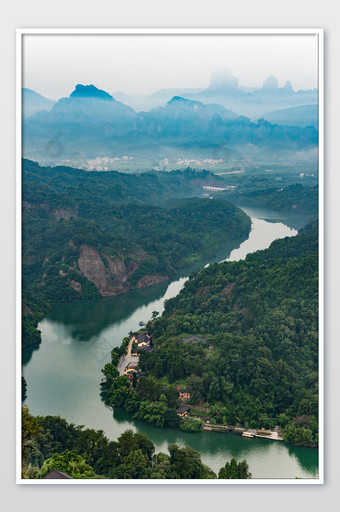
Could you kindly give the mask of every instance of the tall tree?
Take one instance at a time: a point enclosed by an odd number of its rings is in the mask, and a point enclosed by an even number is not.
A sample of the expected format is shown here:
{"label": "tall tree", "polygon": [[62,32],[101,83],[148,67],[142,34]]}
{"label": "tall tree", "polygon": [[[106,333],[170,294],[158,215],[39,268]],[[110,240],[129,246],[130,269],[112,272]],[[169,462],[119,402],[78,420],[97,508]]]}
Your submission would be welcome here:
{"label": "tall tree", "polygon": [[28,406],[22,406],[22,440],[21,444],[22,450],[22,478],[25,478],[25,474],[27,467],[30,452],[34,449],[32,443],[36,437],[40,435],[41,429],[39,422],[30,414]]}

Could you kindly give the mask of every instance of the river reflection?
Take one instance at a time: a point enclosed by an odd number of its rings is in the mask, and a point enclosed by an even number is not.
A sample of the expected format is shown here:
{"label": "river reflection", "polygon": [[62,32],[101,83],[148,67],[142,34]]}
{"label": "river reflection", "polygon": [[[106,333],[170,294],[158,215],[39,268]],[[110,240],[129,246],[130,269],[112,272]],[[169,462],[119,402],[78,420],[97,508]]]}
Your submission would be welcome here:
{"label": "river reflection", "polygon": [[[94,337],[98,336],[103,329],[112,324],[122,322],[132,315],[135,310],[143,306],[147,306],[150,302],[154,302],[163,297],[169,285],[168,283],[161,283],[161,284],[131,291],[131,292],[114,297],[106,298],[99,300],[80,301],[77,303],[73,303],[71,309],[69,304],[63,304],[52,310],[48,317],[50,321],[62,324],[67,327],[70,335],[75,339],[81,341],[88,341]],[[86,317],[86,322],[83,321]]]}
{"label": "river reflection", "polygon": [[317,450],[301,447],[293,447],[281,442],[255,438],[247,439],[232,433],[203,432],[192,434],[169,428],[159,428],[140,420],[134,420],[131,415],[122,410],[114,410],[113,417],[123,433],[128,428],[145,434],[151,439],[156,448],[156,452],[167,452],[167,444],[176,443],[183,447],[187,445],[200,452],[203,462],[216,472],[229,460],[234,457],[238,460],[247,459],[253,478],[293,478],[297,476],[301,478],[318,478],[318,457]]}

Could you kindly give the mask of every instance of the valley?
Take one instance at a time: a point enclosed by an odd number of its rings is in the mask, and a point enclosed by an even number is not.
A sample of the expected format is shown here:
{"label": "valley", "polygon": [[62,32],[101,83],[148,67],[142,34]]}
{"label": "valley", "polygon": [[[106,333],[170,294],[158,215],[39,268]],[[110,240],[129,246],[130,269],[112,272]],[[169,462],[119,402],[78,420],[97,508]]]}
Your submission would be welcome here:
{"label": "valley", "polygon": [[22,394],[23,410],[22,476],[29,479],[49,478],[49,470],[71,473],[65,478],[114,479],[319,479],[319,306],[319,188],[319,93],[310,80],[303,90],[270,74],[253,85],[241,85],[232,72],[222,67],[195,87],[176,86],[135,93],[114,88],[124,74],[118,74],[111,81],[55,83],[53,99],[26,87],[22,91]]}
{"label": "valley", "polygon": [[[251,222],[244,212],[228,202],[203,198],[175,198],[180,188],[185,194],[185,186],[191,194],[201,194],[202,183],[214,183],[217,179],[209,173],[167,173],[162,176],[132,176],[115,173],[94,173],[90,175],[82,171],[65,168],[45,169],[29,161],[24,161],[23,231],[23,280],[24,284],[23,307],[25,312],[23,323],[23,346],[39,342],[39,334],[33,324],[56,303],[78,299],[88,299],[125,293],[129,290],[167,281],[182,269],[211,256],[227,243],[236,245],[248,235]],[[126,198],[121,185],[122,180],[125,185]]]}

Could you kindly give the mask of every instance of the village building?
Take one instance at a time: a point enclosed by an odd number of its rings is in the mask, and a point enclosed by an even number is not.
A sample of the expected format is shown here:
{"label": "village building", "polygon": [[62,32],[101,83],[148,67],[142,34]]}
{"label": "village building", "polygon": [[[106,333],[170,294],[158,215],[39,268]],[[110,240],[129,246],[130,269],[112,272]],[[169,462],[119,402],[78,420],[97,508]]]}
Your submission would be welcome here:
{"label": "village building", "polygon": [[129,333],[129,337],[132,341],[137,347],[138,348],[143,348],[148,347],[152,344],[151,342],[151,338],[148,334],[147,332],[144,332],[137,334],[130,331]]}
{"label": "village building", "polygon": [[128,380],[130,384],[133,382],[133,377],[136,372],[132,370],[129,370],[126,375],[127,375]]}
{"label": "village building", "polygon": [[188,415],[188,413],[190,409],[188,406],[180,405],[176,410],[177,415],[181,417],[182,418]]}
{"label": "village building", "polygon": [[152,344],[151,338],[148,333],[144,332],[142,333],[136,334],[129,332],[130,340],[132,340],[133,344],[131,351],[132,356],[133,355],[137,355],[141,351],[139,350],[144,350],[148,352],[153,352],[154,348]]}
{"label": "village building", "polygon": [[128,373],[133,372],[137,372],[138,368],[138,362],[130,362],[126,367],[124,371],[124,375],[128,375]]}
{"label": "village building", "polygon": [[146,352],[152,352],[156,349],[154,347],[146,346],[142,345],[144,346],[136,346],[132,348],[131,353],[132,356],[137,356],[142,350]]}
{"label": "village building", "polygon": [[180,388],[178,392],[179,392],[179,397],[181,400],[185,400],[190,401],[191,397],[190,392],[189,390],[184,388]]}
{"label": "village building", "polygon": [[150,337],[148,334],[144,333],[139,333],[135,338],[135,342],[136,342],[138,347],[149,346],[150,346]]}
{"label": "village building", "polygon": [[140,348],[142,349],[146,352],[153,352],[155,349],[155,347],[147,346],[143,347]]}
{"label": "village building", "polygon": [[138,370],[137,373],[137,382],[139,382],[140,378],[147,377],[147,374],[142,370]]}
{"label": "village building", "polygon": [[53,469],[46,474],[43,478],[44,479],[73,479],[73,477],[64,472],[53,468]]}
{"label": "village building", "polygon": [[144,371],[137,368],[136,371],[133,367],[133,369],[128,369],[126,374],[128,379],[129,383],[132,384],[134,379],[134,375],[136,375],[136,382],[138,383],[141,377],[146,377],[147,375]]}

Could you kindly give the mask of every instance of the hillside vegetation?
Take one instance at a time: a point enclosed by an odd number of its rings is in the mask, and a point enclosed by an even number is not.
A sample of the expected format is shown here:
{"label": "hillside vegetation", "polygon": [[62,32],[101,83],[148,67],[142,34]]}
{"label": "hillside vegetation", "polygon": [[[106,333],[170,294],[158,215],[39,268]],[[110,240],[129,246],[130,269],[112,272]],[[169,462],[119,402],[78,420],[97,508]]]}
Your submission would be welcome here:
{"label": "hillside vegetation", "polygon": [[[180,447],[176,444],[168,444],[168,453],[155,453],[155,447],[149,438],[144,434],[127,430],[119,436],[116,441],[110,441],[102,432],[67,423],[63,418],[50,416],[42,417],[33,417],[29,412],[28,408],[24,406],[22,414],[23,421],[22,470],[23,478],[34,479],[43,479],[50,470],[55,469],[65,472],[73,478],[82,479],[216,479],[217,475],[207,466],[202,463],[200,454],[189,446]],[[222,467],[217,478],[232,479],[245,479],[252,478],[246,459],[238,463],[234,458]]]}
{"label": "hillside vegetation", "polygon": [[[124,390],[123,377],[106,380],[104,398],[114,406],[123,407],[137,417],[163,425],[176,426],[172,400],[173,389],[178,385],[190,391],[192,404],[203,404],[210,409],[210,422],[257,428],[272,428],[276,425],[283,427],[286,442],[308,446],[316,446],[318,442],[318,254],[317,225],[315,221],[295,237],[275,241],[269,249],[251,254],[244,261],[214,264],[197,272],[186,283],[179,295],[166,302],[163,316],[148,325],[157,349],[152,352],[141,351],[139,363],[148,378],[142,378],[133,394],[127,382]],[[198,334],[207,342],[195,341],[184,343],[182,338]]]}
{"label": "hillside vegetation", "polygon": [[267,188],[258,188],[254,190],[250,190],[238,188],[237,190],[222,194],[224,198],[238,204],[263,208],[267,208],[275,211],[287,213],[304,214],[315,216],[318,214],[318,186],[305,186],[295,183],[290,185],[278,188],[270,186]]}
{"label": "hillside vegetation", "polygon": [[243,212],[227,201],[192,198],[182,199],[167,203],[167,208],[157,205],[186,192],[192,196],[205,184],[216,179],[207,172],[199,173],[194,171],[141,175],[122,175],[116,172],[92,173],[66,168],[41,168],[38,164],[25,160],[23,166],[23,346],[39,342],[39,334],[35,328],[37,322],[53,303],[115,295],[133,289],[168,280],[179,270],[211,256],[224,244],[235,240],[235,245],[247,237],[250,229],[250,220]]}

